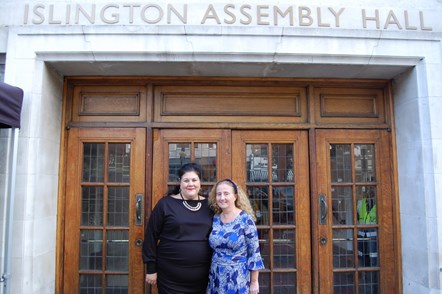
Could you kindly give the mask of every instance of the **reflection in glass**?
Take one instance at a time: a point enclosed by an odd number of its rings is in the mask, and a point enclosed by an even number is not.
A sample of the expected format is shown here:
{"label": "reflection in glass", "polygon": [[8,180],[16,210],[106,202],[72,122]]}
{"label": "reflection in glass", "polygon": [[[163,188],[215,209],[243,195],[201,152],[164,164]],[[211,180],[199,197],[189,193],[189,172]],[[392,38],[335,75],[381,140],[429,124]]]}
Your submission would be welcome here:
{"label": "reflection in glass", "polygon": [[272,160],[273,162],[272,167],[273,181],[284,182],[294,182],[293,165],[293,144],[272,144]]}
{"label": "reflection in glass", "polygon": [[[375,150],[375,144],[331,144],[330,149],[330,165],[332,200],[333,242],[333,260],[334,274],[334,293],[353,293],[357,290],[361,293],[379,293],[379,274],[378,245],[377,198]],[[365,268],[374,268],[369,272],[363,272]],[[343,272],[345,269],[352,272]],[[355,280],[356,274],[359,279]]]}
{"label": "reflection in glass", "polygon": [[[273,293],[288,294],[297,293],[296,288],[296,272],[290,272],[286,273],[274,273],[274,280]],[[267,293],[271,293],[269,292],[264,292]]]}
{"label": "reflection in glass", "polygon": [[182,165],[191,162],[192,151],[194,155],[194,161],[200,165],[202,169],[201,182],[216,182],[217,160],[216,161],[217,151],[217,143],[195,143],[193,151],[191,143],[169,143],[169,182],[179,182],[179,177],[178,172]]}
{"label": "reflection in glass", "polygon": [[107,275],[106,278],[106,294],[127,294],[128,292],[128,276],[126,275]]}
{"label": "reflection in glass", "polygon": [[128,183],[130,180],[130,144],[122,144],[108,144],[109,151],[108,160],[108,181],[112,183]]}
{"label": "reflection in glass", "polygon": [[129,226],[129,187],[108,187],[108,209],[107,214],[108,222],[107,220],[108,226],[112,226],[127,227]]}
{"label": "reflection in glass", "polygon": [[342,187],[336,186],[332,188],[332,215],[333,225],[353,225],[353,208],[352,187]]}
{"label": "reflection in glass", "polygon": [[360,228],[357,233],[358,237],[357,236],[358,246],[358,255],[359,267],[378,267],[378,238],[377,229],[368,229]]}
{"label": "reflection in glass", "polygon": [[[267,293],[271,293],[270,284],[270,273],[266,272],[260,272],[259,277],[259,293],[265,294]],[[266,268],[268,268],[267,266],[266,264]],[[293,293],[295,293],[294,291]]]}
{"label": "reflection in glass", "polygon": [[82,275],[81,273],[80,278],[80,293],[83,294],[101,294],[102,292],[102,276],[100,275]]}
{"label": "reflection in glass", "polygon": [[246,146],[247,182],[269,182],[268,173],[268,148],[267,144],[247,144]]}
{"label": "reflection in glass", "polygon": [[129,242],[128,237],[128,231],[124,230],[125,231],[115,231],[107,231],[107,237],[106,260],[106,269],[109,271],[128,271]]}
{"label": "reflection in glass", "polygon": [[195,144],[195,162],[201,166],[202,170],[202,175],[201,182],[216,182],[216,168],[217,164],[216,159],[216,144],[211,144],[207,143],[201,144]]}
{"label": "reflection in glass", "polygon": [[294,190],[293,186],[287,186],[285,187],[273,187],[272,192],[273,190],[273,212],[272,210],[273,222],[275,224],[294,224]]}
{"label": "reflection in glass", "polygon": [[101,230],[80,230],[80,270],[102,270],[102,250],[103,238]]}
{"label": "reflection in glass", "polygon": [[357,206],[357,210],[358,224],[375,224],[377,223],[376,188],[375,186],[359,186],[356,188]]}
{"label": "reflection in glass", "polygon": [[366,272],[362,271],[360,272],[359,273],[359,293],[375,294],[379,293],[379,272]]}
{"label": "reflection in glass", "polygon": [[273,246],[274,264],[274,268],[296,268],[296,247],[295,245],[296,241],[295,230],[291,230],[287,229],[288,230],[274,230],[273,235]]}
{"label": "reflection in glass", "polygon": [[347,183],[352,182],[351,157],[351,145],[346,145],[332,144],[330,147],[330,159],[331,169],[330,167],[331,175],[331,181],[334,183]]}
{"label": "reflection in glass", "polygon": [[190,143],[170,143],[169,146],[169,179],[167,179],[171,182],[179,182],[178,172],[182,165],[191,161],[190,148]]}
{"label": "reflection in glass", "polygon": [[269,215],[268,206],[269,208],[268,186],[261,187],[247,186],[247,192],[256,216],[257,220],[256,225],[269,225]]}
{"label": "reflection in glass", "polygon": [[356,144],[354,147],[355,166],[355,170],[356,182],[375,182],[376,179],[375,174],[376,173],[375,168],[374,144]]}
{"label": "reflection in glass", "polygon": [[83,145],[83,169],[82,182],[104,182],[104,144],[89,143]]}
{"label": "reflection in glass", "polygon": [[86,226],[103,226],[103,187],[91,187],[83,186],[82,189],[81,215],[81,225]]}
{"label": "reflection in glass", "polygon": [[267,270],[270,266],[270,249],[269,230],[267,229],[258,229],[258,233],[259,239],[261,256],[265,267]]}
{"label": "reflection in glass", "polygon": [[333,262],[334,268],[350,268],[355,266],[354,256],[353,239],[353,229],[345,229],[341,230],[333,229]]}
{"label": "reflection in glass", "polygon": [[355,293],[355,278],[354,273],[346,272],[338,273],[340,272],[336,272],[333,274],[334,286],[333,293],[336,294],[342,294]]}

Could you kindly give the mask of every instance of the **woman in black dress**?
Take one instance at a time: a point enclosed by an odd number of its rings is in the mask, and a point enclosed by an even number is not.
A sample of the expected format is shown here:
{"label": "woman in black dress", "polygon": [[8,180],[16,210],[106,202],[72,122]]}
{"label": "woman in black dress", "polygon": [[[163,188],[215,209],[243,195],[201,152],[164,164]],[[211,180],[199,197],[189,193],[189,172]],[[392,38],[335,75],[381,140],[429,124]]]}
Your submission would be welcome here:
{"label": "woman in black dress", "polygon": [[201,186],[201,169],[197,164],[189,163],[182,166],[179,172],[180,188],[177,192],[162,198],[152,211],[145,234],[143,246],[143,261],[147,266],[146,282],[153,285],[157,284],[159,294],[178,294],[182,293],[203,294],[206,290],[211,257],[211,249],[208,244],[208,237],[211,229],[213,213],[209,208],[206,198],[198,194]]}

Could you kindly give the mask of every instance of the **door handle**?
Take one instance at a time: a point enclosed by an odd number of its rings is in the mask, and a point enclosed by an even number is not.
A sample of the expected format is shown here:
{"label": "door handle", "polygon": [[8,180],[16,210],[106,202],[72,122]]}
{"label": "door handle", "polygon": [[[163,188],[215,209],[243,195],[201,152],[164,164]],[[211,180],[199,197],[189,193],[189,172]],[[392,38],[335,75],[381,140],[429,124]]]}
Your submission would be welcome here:
{"label": "door handle", "polygon": [[328,207],[327,204],[326,200],[326,196],[325,194],[321,194],[319,195],[320,207],[320,219],[319,221],[321,225],[325,225],[327,220]]}
{"label": "door handle", "polygon": [[140,226],[142,225],[142,210],[143,204],[142,206],[143,194],[136,194],[136,204],[135,215],[135,225]]}

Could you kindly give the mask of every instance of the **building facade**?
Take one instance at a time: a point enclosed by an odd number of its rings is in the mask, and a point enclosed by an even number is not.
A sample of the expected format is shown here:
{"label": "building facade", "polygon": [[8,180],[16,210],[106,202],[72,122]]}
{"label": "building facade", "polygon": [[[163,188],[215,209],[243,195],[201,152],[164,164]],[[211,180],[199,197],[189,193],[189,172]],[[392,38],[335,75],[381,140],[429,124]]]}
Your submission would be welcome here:
{"label": "building facade", "polygon": [[[231,177],[246,188],[254,205],[266,269],[260,275],[261,293],[440,293],[442,286],[442,204],[439,195],[442,188],[441,165],[442,134],[438,112],[442,109],[442,2],[438,0],[370,1],[364,4],[346,0],[326,1],[177,1],[41,1],[3,0],[0,5],[0,79],[24,90],[11,233],[8,229],[9,189],[12,132],[0,129],[0,190],[2,241],[2,284],[4,293],[156,293],[143,283],[144,270],[140,253],[145,222],[156,202],[176,183],[176,170],[183,162],[198,161],[203,167],[203,184],[206,191],[219,179]],[[4,249],[10,240],[13,246],[6,254]]]}

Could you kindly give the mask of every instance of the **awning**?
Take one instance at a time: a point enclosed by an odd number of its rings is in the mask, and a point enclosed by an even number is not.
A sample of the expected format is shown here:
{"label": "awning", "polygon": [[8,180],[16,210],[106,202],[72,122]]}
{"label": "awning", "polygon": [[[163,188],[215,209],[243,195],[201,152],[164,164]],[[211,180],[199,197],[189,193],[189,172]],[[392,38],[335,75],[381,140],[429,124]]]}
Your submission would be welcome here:
{"label": "awning", "polygon": [[20,128],[20,122],[21,112],[23,97],[23,90],[17,87],[1,82],[0,83],[0,128]]}

